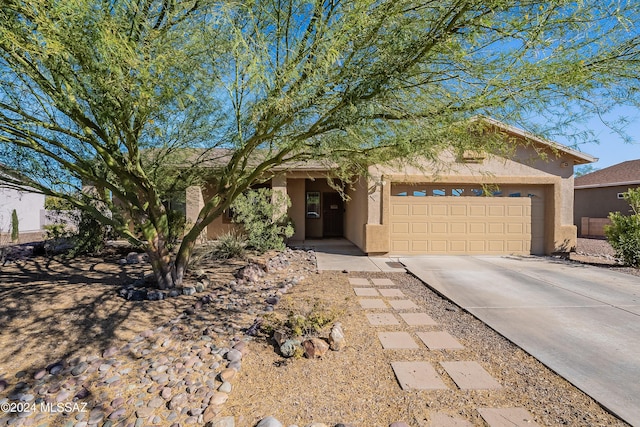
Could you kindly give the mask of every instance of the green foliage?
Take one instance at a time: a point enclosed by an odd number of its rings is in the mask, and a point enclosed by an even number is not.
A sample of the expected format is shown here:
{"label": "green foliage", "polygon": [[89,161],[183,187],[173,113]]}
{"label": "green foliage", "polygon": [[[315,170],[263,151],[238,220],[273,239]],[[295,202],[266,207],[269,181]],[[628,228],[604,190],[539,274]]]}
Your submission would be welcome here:
{"label": "green foliage", "polygon": [[237,197],[231,207],[233,214],[233,221],[242,225],[247,236],[247,245],[260,252],[274,249],[281,250],[285,248],[284,239],[292,236],[294,231],[285,209],[292,205],[287,195],[264,188],[255,190],[251,190]]}
{"label": "green foliage", "polygon": [[[208,224],[220,217],[243,192],[293,164],[319,161],[344,181],[367,172],[369,164],[437,159],[442,150],[480,148],[490,153],[509,146],[503,135],[473,131],[470,117],[488,115],[535,132],[567,135],[572,122],[589,113],[606,114],[616,105],[640,105],[637,77],[640,73],[640,40],[636,32],[640,14],[636,0],[602,1],[475,0],[419,2],[408,0],[219,2],[214,0],[84,1],[0,1],[0,162],[5,182],[24,189],[32,187],[48,195],[66,196],[71,204],[151,254],[160,286],[179,285],[196,241]],[[174,233],[163,202],[210,174],[201,211],[185,234],[175,255],[170,249]],[[276,235],[287,236],[286,226],[280,232],[265,231],[266,247],[278,247]],[[261,235],[256,221],[249,219],[248,235]],[[80,191],[80,183],[91,183],[96,192]],[[251,241],[251,246],[264,247],[261,241]]]}
{"label": "green foliage", "polygon": [[66,225],[61,223],[57,223],[44,226],[45,234],[45,240],[57,240],[69,238],[72,234]]}
{"label": "green foliage", "polygon": [[640,265],[640,187],[634,189],[630,189],[624,194],[624,198],[630,205],[632,213],[629,215],[624,215],[619,212],[615,212],[610,214],[611,225],[605,227],[605,233],[609,242],[616,252],[617,256],[621,258],[625,264],[638,268]]}
{"label": "green foliage", "polygon": [[577,178],[596,171],[599,170],[599,169],[590,164],[586,165],[580,166],[575,169],[574,176]]}
{"label": "green foliage", "polygon": [[111,228],[102,223],[97,219],[82,210],[78,215],[77,229],[71,238],[73,246],[67,255],[74,257],[78,255],[91,254],[97,254],[103,249],[106,242],[109,238],[113,236]]}
{"label": "green foliage", "polygon": [[19,239],[19,221],[16,209],[12,209],[11,222],[11,238],[12,242],[17,242]]}
{"label": "green foliage", "polygon": [[74,206],[67,200],[63,198],[59,197],[51,196],[46,196],[45,199],[44,207],[46,210],[57,211],[62,211],[73,210]]}
{"label": "green foliage", "polygon": [[312,303],[307,302],[297,305],[296,309],[289,311],[284,319],[279,313],[270,313],[263,317],[263,322],[260,329],[267,335],[270,336],[277,330],[283,331],[289,338],[316,336],[322,332],[327,326],[335,322],[344,312],[334,307],[326,308],[319,299],[315,299]]}
{"label": "green foliage", "polygon": [[243,234],[233,231],[231,231],[218,237],[213,246],[213,254],[215,258],[220,259],[245,258],[247,243],[246,238]]}

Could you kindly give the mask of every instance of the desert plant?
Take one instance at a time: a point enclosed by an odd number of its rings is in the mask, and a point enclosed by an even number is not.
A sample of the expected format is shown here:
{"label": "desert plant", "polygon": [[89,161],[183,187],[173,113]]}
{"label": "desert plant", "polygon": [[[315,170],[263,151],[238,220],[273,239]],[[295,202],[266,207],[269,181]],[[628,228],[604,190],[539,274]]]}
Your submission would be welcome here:
{"label": "desert plant", "polygon": [[247,245],[261,253],[272,249],[281,250],[285,248],[284,239],[293,236],[294,230],[283,206],[290,207],[291,203],[289,197],[281,193],[273,193],[269,188],[251,190],[238,196],[232,205],[233,221],[242,225],[247,236]]}
{"label": "desert plant", "polygon": [[616,252],[616,255],[627,265],[635,267],[640,267],[640,188],[630,189],[623,194],[624,199],[628,202],[631,208],[631,215],[624,215],[619,212],[610,213],[609,218],[611,221],[611,225],[605,227],[605,232],[607,239]]}
{"label": "desert plant", "polygon": [[240,233],[235,231],[230,231],[218,237],[217,241],[213,244],[213,254],[215,258],[222,259],[243,258],[245,254],[247,243],[246,237]]}
{"label": "desert plant", "polygon": [[19,239],[19,221],[16,209],[13,209],[11,219],[11,241],[16,243]]}

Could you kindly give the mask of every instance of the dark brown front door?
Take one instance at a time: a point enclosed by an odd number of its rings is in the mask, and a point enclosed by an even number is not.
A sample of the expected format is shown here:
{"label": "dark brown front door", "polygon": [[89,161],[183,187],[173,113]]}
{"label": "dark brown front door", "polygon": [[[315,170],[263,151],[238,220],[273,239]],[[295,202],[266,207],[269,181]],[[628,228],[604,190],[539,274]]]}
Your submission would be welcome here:
{"label": "dark brown front door", "polygon": [[343,224],[344,202],[338,193],[323,193],[323,237],[343,237]]}

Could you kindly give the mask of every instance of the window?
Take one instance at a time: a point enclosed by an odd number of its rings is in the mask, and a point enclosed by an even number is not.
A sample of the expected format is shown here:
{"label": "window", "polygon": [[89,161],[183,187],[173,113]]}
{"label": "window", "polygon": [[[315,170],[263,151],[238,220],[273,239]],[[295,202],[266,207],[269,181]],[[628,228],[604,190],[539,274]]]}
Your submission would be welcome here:
{"label": "window", "polygon": [[626,193],[617,193],[617,199],[624,199],[624,194]]}
{"label": "window", "polygon": [[453,188],[451,191],[451,195],[454,196],[458,197],[464,195],[464,189],[458,188]]}
{"label": "window", "polygon": [[444,189],[433,189],[432,191],[432,195],[435,196],[445,196],[446,194],[446,190]]}
{"label": "window", "polygon": [[320,218],[320,192],[306,192],[306,218],[315,219]]}

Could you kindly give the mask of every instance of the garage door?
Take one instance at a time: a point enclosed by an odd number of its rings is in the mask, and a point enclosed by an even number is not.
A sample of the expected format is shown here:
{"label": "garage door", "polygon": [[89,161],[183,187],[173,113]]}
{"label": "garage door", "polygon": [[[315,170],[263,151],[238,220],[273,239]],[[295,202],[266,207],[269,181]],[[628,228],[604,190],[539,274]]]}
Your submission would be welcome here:
{"label": "garage door", "polygon": [[534,202],[535,214],[533,224],[539,231],[532,236],[532,201],[533,197],[415,197],[392,196],[390,221],[391,237],[391,252],[395,254],[526,254],[543,252],[543,228],[540,223],[544,215],[542,201]]}

